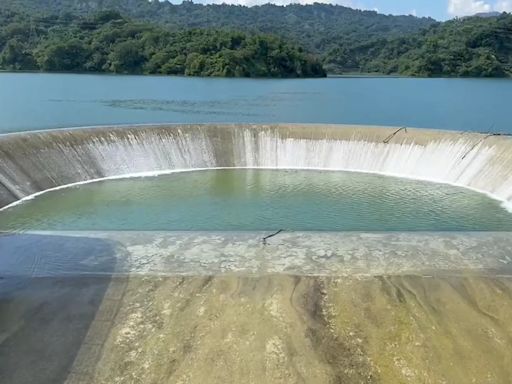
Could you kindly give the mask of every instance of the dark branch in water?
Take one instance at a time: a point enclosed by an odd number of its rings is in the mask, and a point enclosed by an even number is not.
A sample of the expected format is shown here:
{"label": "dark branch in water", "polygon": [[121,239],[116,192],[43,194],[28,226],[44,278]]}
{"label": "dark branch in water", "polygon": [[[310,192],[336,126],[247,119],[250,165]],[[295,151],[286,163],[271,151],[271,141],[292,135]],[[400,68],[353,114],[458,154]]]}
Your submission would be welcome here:
{"label": "dark branch in water", "polygon": [[402,127],[397,130],[384,139],[383,143],[389,143],[390,140],[397,134],[401,131],[404,130],[407,134],[407,127]]}
{"label": "dark branch in water", "polygon": [[267,245],[267,240],[275,236],[284,231],[285,230],[281,229],[267,236],[262,239],[264,245]]}

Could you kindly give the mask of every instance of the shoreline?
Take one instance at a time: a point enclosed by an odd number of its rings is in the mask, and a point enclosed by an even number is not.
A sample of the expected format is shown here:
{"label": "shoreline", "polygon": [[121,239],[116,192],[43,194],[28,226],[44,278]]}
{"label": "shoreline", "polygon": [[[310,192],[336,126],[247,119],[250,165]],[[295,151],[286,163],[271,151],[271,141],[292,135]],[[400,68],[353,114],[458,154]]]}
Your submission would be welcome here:
{"label": "shoreline", "polygon": [[416,76],[393,74],[355,73],[337,74],[339,73],[327,73],[326,76],[308,77],[241,77],[207,76],[194,76],[167,74],[122,73],[104,72],[68,72],[28,70],[4,70],[0,69],[0,74],[39,74],[72,75],[93,75],[110,76],[149,77],[189,78],[212,79],[229,79],[233,80],[240,79],[267,80],[301,80],[324,79],[410,79],[478,79],[487,80],[491,79],[512,80],[512,76],[471,77],[471,76],[464,77],[454,76]]}

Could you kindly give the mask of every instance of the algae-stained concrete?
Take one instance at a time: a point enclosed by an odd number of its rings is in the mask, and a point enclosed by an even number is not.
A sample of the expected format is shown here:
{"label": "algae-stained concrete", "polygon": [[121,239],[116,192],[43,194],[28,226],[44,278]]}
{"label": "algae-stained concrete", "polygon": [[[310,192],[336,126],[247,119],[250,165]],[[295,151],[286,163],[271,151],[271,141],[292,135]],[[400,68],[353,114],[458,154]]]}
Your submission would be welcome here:
{"label": "algae-stained concrete", "polygon": [[[0,304],[0,382],[12,384],[31,383],[105,384],[120,383],[369,383],[509,383],[512,376],[512,278],[475,275],[460,276],[440,275],[428,277],[414,275],[361,277],[305,276],[230,276],[146,277],[47,277],[15,282],[11,299],[3,289]],[[2,288],[13,280],[3,279]]]}
{"label": "algae-stained concrete", "polygon": [[281,233],[262,243],[263,233],[114,233],[68,234],[14,234],[0,236],[0,379],[0,383],[18,384],[207,383],[492,383],[509,383],[512,374],[512,274],[510,269],[509,234],[343,234]]}
{"label": "algae-stained concrete", "polygon": [[[126,283],[122,301],[108,333],[101,333],[102,347],[90,360],[96,363],[83,366],[87,360],[86,347],[66,383],[356,383],[509,383],[512,376],[512,280],[506,277],[458,276],[421,277],[412,275],[353,278],[269,275],[257,277],[240,276],[164,277],[130,277]],[[87,336],[95,339],[96,330]]]}
{"label": "algae-stained concrete", "polygon": [[442,271],[460,275],[461,271],[491,275],[512,275],[512,236],[507,232],[378,232],[374,233],[356,232],[233,232],[154,232],[150,231],[60,232],[13,233],[0,235],[0,276],[24,276],[41,277],[45,276],[118,275],[214,276],[229,275],[248,275],[257,276],[277,274],[316,276],[349,276],[402,275],[406,274],[429,275]]}

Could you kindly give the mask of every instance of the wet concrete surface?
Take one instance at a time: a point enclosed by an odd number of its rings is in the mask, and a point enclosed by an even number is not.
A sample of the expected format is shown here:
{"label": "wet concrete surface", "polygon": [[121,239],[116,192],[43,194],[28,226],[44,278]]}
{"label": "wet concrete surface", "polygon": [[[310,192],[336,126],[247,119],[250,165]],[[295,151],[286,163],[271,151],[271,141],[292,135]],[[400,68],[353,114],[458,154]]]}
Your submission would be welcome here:
{"label": "wet concrete surface", "polygon": [[429,275],[436,271],[451,271],[455,274],[462,270],[505,275],[512,275],[512,235],[508,232],[295,232],[283,231],[269,238],[276,231],[262,232],[181,232],[115,231],[93,232],[89,231],[75,232],[53,232],[12,233],[0,235],[0,276],[71,276],[87,274],[104,275],[159,275],[180,276],[255,275],[284,274],[291,275],[366,276],[404,274],[420,274]]}
{"label": "wet concrete surface", "polygon": [[[512,376],[512,278],[506,262],[506,235],[477,243],[451,236],[451,240],[420,242],[421,260],[428,260],[428,249],[433,250],[431,268],[415,271],[388,268],[388,272],[371,268],[377,249],[366,245],[368,255],[351,259],[362,269],[364,259],[373,273],[357,273],[358,269],[330,270],[322,274],[307,274],[297,269],[273,272],[259,267],[255,271],[231,269],[212,273],[205,269],[196,269],[193,254],[188,274],[126,272],[118,273],[117,268],[126,266],[123,260],[141,260],[143,238],[148,239],[147,235],[125,233],[81,239],[80,256],[71,257],[66,265],[72,273],[62,268],[46,268],[40,259],[32,275],[11,272],[0,276],[0,383],[16,384],[209,383],[509,383]],[[292,244],[302,245],[296,234],[269,238],[267,243],[249,246],[278,255],[294,254]],[[154,234],[159,242],[151,242],[145,253],[147,260],[169,251],[170,245]],[[316,264],[343,263],[341,256],[356,252],[346,236],[344,251]],[[465,259],[470,261],[457,268],[441,269],[441,244],[445,245],[447,267]],[[324,249],[333,244],[326,233],[310,249]],[[103,273],[94,273],[94,253],[99,251],[104,268]],[[230,257],[247,249],[220,242],[223,250],[230,249]],[[213,255],[207,238],[200,247],[206,260]],[[408,259],[412,250],[389,260],[391,266]],[[64,244],[70,239],[44,239],[43,243]],[[494,256],[482,254],[483,250],[491,252],[494,247],[505,253]],[[402,243],[412,245],[400,236],[395,244]],[[300,261],[308,265],[307,251]],[[0,250],[6,251],[5,243],[0,241]],[[38,254],[38,247],[32,247],[32,254]],[[41,254],[51,254],[41,247]]]}
{"label": "wet concrete surface", "polygon": [[324,276],[203,276],[171,277],[140,276],[124,277],[36,278],[3,292],[0,308],[0,382],[11,383],[253,383],[508,383],[512,373],[512,325],[512,280],[508,277],[469,275],[465,276],[440,275],[429,277],[412,275],[363,277],[359,278]]}
{"label": "wet concrete surface", "polygon": [[18,384],[52,384],[65,382],[100,306],[105,299],[105,292],[111,283],[109,277],[50,278],[5,278],[0,281],[0,382]]}
{"label": "wet concrete surface", "polygon": [[[113,285],[112,276],[117,260],[115,244],[107,240],[57,235],[50,236],[20,233],[20,234],[0,234],[0,383],[27,384],[49,384],[62,383],[67,380],[79,356],[79,352],[87,342],[87,337],[93,323],[101,312],[101,308],[111,295]],[[102,271],[93,275],[92,271]]]}
{"label": "wet concrete surface", "polygon": [[[299,383],[510,383],[512,355],[512,278],[475,275],[459,276],[441,275],[430,277],[412,275],[364,277],[360,278],[269,275],[265,276],[214,276],[178,277],[164,276],[35,278],[3,291],[0,307],[0,383],[28,383]],[[17,283],[9,279],[2,279],[2,288],[5,283]]]}
{"label": "wet concrete surface", "polygon": [[275,276],[262,277],[138,278],[129,280],[122,304],[113,327],[106,338],[101,357],[90,379],[92,383],[298,383],[472,383],[508,383],[512,373],[509,363],[512,358],[512,326],[509,319],[512,314],[512,283],[511,279],[472,276],[458,277],[379,276],[361,279],[326,277]]}

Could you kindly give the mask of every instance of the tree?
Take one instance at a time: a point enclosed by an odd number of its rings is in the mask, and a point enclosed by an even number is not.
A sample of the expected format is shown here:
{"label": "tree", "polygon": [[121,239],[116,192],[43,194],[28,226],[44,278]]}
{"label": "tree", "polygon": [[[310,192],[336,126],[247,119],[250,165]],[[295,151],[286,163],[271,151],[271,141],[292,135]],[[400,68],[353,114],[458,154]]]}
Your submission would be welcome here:
{"label": "tree", "polygon": [[109,55],[110,67],[110,71],[117,73],[142,73],[142,68],[146,61],[146,58],[142,52],[142,45],[137,41],[129,40],[116,44]]}
{"label": "tree", "polygon": [[85,64],[87,61],[90,54],[88,47],[86,46],[80,41],[76,39],[73,39],[68,41],[49,42],[37,51],[37,61],[40,68],[46,71],[81,71],[85,70]]}
{"label": "tree", "polygon": [[16,39],[9,40],[0,54],[0,67],[5,68],[11,70],[30,70],[37,69],[37,64],[34,58],[29,50],[25,47],[25,45]]}

